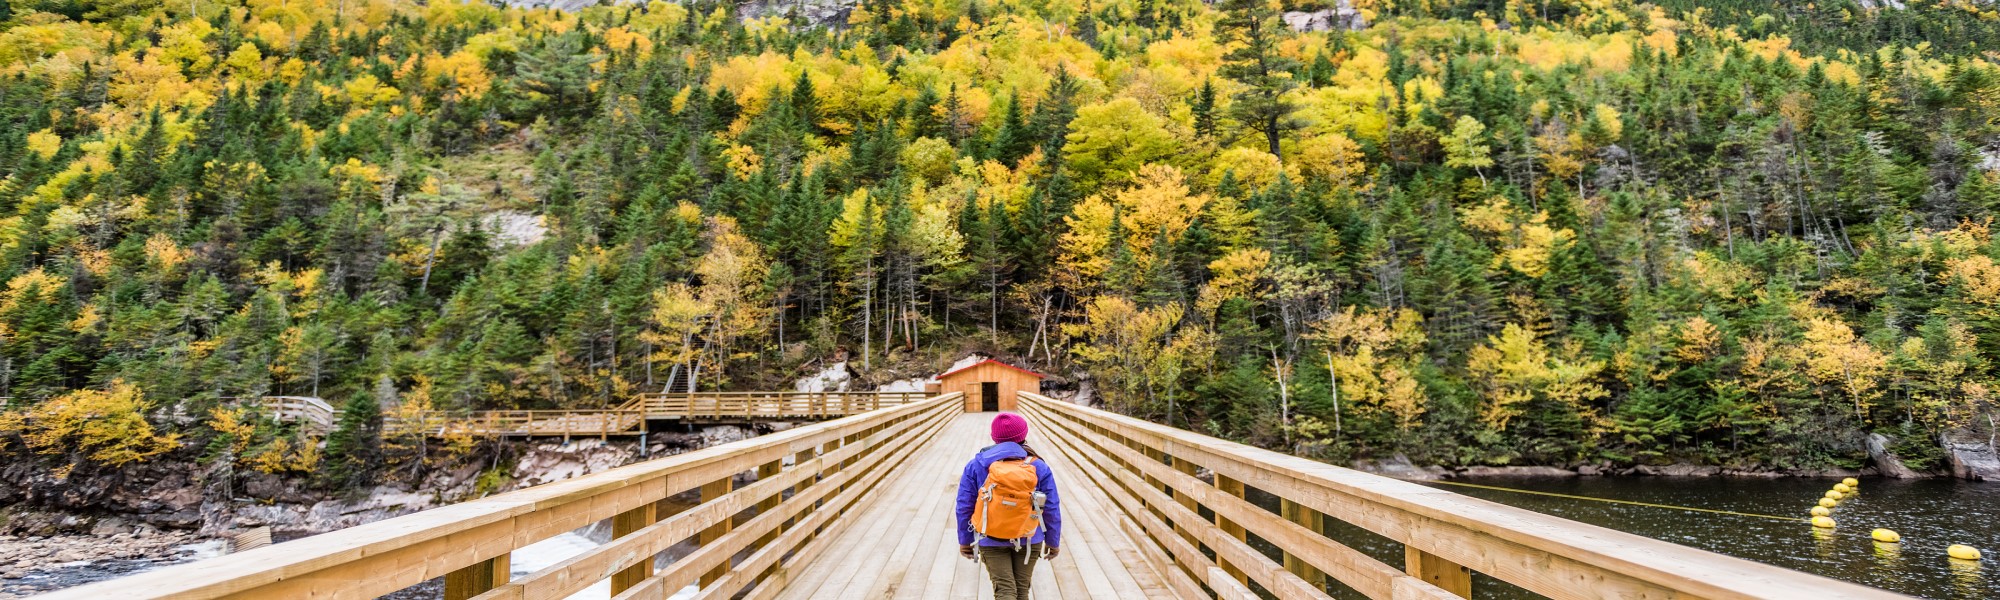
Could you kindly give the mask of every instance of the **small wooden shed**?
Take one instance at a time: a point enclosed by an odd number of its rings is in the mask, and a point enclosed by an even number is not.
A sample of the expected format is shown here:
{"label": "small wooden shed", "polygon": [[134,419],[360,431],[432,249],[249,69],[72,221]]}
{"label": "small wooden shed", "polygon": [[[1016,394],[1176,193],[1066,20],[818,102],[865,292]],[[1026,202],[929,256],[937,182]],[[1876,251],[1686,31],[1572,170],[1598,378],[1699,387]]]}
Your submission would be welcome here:
{"label": "small wooden shed", "polygon": [[965,412],[1015,411],[1017,402],[1016,392],[1023,391],[1039,393],[1041,381],[1046,375],[989,358],[939,375],[941,393],[961,392],[965,394]]}

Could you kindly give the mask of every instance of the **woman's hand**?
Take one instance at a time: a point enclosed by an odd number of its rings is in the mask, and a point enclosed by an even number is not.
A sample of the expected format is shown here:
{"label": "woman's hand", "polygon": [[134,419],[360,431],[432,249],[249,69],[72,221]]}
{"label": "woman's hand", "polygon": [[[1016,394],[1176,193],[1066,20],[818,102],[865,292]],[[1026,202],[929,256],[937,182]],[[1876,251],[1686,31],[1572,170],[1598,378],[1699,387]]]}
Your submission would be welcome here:
{"label": "woman's hand", "polygon": [[972,545],[959,545],[959,554],[966,559],[975,559],[974,549]]}
{"label": "woman's hand", "polygon": [[1055,559],[1060,553],[1060,546],[1049,546],[1044,556],[1045,559]]}

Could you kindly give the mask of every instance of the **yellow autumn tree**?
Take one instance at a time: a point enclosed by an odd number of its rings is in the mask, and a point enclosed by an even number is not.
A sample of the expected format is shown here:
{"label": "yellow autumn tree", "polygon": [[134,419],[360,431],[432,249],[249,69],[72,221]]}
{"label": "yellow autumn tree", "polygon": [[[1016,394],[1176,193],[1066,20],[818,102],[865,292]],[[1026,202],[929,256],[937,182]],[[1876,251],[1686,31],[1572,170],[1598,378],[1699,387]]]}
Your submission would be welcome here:
{"label": "yellow autumn tree", "polygon": [[716,375],[726,378],[726,364],[738,357],[737,343],[763,330],[769,311],[762,292],[769,267],[758,245],[740,232],[735,220],[725,216],[709,218],[707,233],[708,250],[695,264],[695,273],[699,279],[698,297],[711,311],[703,337],[712,353],[708,360],[716,367]]}
{"label": "yellow autumn tree", "polygon": [[1329,388],[1333,404],[1333,433],[1340,434],[1344,429],[1343,407],[1351,407],[1355,416],[1365,420],[1385,418],[1395,429],[1406,432],[1415,429],[1427,409],[1427,396],[1415,377],[1427,340],[1420,315],[1411,309],[1358,308],[1350,305],[1315,324],[1310,338],[1319,342],[1330,374]]}
{"label": "yellow autumn tree", "polygon": [[396,402],[385,411],[382,431],[383,441],[388,448],[397,452],[413,452],[419,461],[428,458],[429,438],[441,431],[448,419],[436,408],[434,397],[434,381],[427,375],[419,374],[414,377],[414,384],[409,390],[396,395]]}
{"label": "yellow autumn tree", "polygon": [[1076,293],[1091,293],[1100,286],[1111,265],[1107,251],[1110,246],[1114,220],[1118,218],[1116,210],[1111,203],[1099,196],[1091,196],[1078,204],[1065,216],[1066,230],[1058,240],[1057,263],[1060,267],[1054,275],[1059,285]]}
{"label": "yellow autumn tree", "polygon": [[1135,172],[1143,165],[1167,159],[1177,153],[1178,145],[1174,137],[1167,129],[1165,120],[1143,108],[1137,100],[1130,98],[1118,98],[1108,102],[1079,108],[1075,119],[1071,122],[1063,152],[1069,167],[1078,174],[1080,181],[1090,186],[1118,181]]}
{"label": "yellow autumn tree", "polygon": [[1214,336],[1201,334],[1197,328],[1177,328],[1186,311],[1180,304],[1171,304],[1142,308],[1126,298],[1105,295],[1085,303],[1083,321],[1062,325],[1064,334],[1074,340],[1072,355],[1083,365],[1100,376],[1111,405],[1121,410],[1149,414],[1171,413],[1180,376],[1189,369],[1205,363],[1213,353]]}
{"label": "yellow autumn tree", "polygon": [[648,359],[666,365],[692,364],[701,357],[695,338],[703,327],[703,321],[713,312],[713,307],[696,296],[693,289],[684,283],[676,282],[654,291],[650,327],[640,338],[653,349]]}
{"label": "yellow autumn tree", "polygon": [[1200,216],[1209,199],[1207,195],[1191,194],[1181,170],[1162,164],[1149,164],[1140,168],[1134,176],[1134,185],[1116,194],[1115,201],[1121,214],[1123,227],[1128,234],[1126,242],[1137,256],[1151,256],[1157,243],[1177,243]]}
{"label": "yellow autumn tree", "polygon": [[1487,181],[1482,169],[1493,165],[1494,161],[1490,156],[1490,149],[1485,139],[1486,126],[1473,117],[1468,115],[1459,117],[1449,135],[1440,140],[1447,155],[1446,166],[1456,168],[1473,168],[1483,184]]}
{"label": "yellow autumn tree", "polygon": [[1495,430],[1506,430],[1513,419],[1522,415],[1526,404],[1538,400],[1550,401],[1551,408],[1564,408],[1584,422],[1596,420],[1597,410],[1590,402],[1607,396],[1609,392],[1594,381],[1605,365],[1602,361],[1564,357],[1552,351],[1533,330],[1509,323],[1500,334],[1488,337],[1487,342],[1474,348],[1469,354],[1467,369],[1485,400],[1481,419]]}
{"label": "yellow autumn tree", "polygon": [[145,460],[178,448],[179,434],[159,433],[144,417],[146,403],[142,389],[121,380],[114,380],[107,389],[82,389],[69,392],[30,407],[23,411],[0,414],[0,431],[17,432],[30,448],[42,454],[67,455],[112,467]]}
{"label": "yellow autumn tree", "polygon": [[1852,404],[1857,418],[1866,420],[1869,407],[1881,394],[1880,383],[1886,371],[1887,357],[1865,341],[1858,338],[1849,326],[1835,317],[1810,317],[1806,322],[1805,341],[1802,347],[1805,354],[1805,367],[1810,378],[1819,385],[1822,397],[1839,398]]}
{"label": "yellow autumn tree", "polygon": [[1545,211],[1538,211],[1525,218],[1520,217],[1506,198],[1494,195],[1487,203],[1460,209],[1460,220],[1468,229],[1486,234],[1500,246],[1493,259],[1492,268],[1508,267],[1531,278],[1540,278],[1547,273],[1550,259],[1554,252],[1575,239],[1575,233],[1567,228],[1555,228],[1548,224],[1549,214]]}
{"label": "yellow autumn tree", "polygon": [[1306,175],[1325,179],[1338,188],[1363,188],[1368,166],[1360,145],[1345,135],[1338,133],[1326,133],[1307,140],[1301,146],[1299,164]]}

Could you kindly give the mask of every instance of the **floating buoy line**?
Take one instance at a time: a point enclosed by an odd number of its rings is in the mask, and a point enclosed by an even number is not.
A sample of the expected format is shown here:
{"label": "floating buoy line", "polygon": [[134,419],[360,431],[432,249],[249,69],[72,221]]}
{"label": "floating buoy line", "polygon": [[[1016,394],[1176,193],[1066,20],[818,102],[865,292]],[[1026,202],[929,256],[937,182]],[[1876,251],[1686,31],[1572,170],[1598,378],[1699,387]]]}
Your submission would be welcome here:
{"label": "floating buoy line", "polygon": [[[1830,532],[1838,527],[1831,512],[1844,500],[1857,496],[1861,489],[1857,478],[1845,478],[1819,498],[1806,517],[1794,517],[1606,498],[1443,480],[1429,480],[1425,483],[1533,495],[1665,509],[1728,515],[1785,521],[1810,523],[1814,528]],[[1978,562],[1982,558],[1980,550],[1969,545],[1953,544],[1948,547],[1947,554],[1952,561]],[[1902,539],[1899,533],[1885,528],[1876,528],[1868,536],[1879,545],[1899,547]]]}
{"label": "floating buoy line", "polygon": [[1793,517],[1674,505],[1557,493],[1441,480],[1432,480],[1427,483],[1536,495],[1656,508],[1730,515],[1797,522],[1807,521],[1807,518]]}
{"label": "floating buoy line", "polygon": [[[1832,509],[1836,508],[1841,501],[1859,494],[1860,488],[1858,478],[1845,478],[1834,486],[1817,500],[1816,505],[1809,509],[1811,523],[1817,529],[1831,531],[1837,527],[1837,523],[1831,516]],[[1878,551],[1893,551],[1901,546],[1902,538],[1898,532],[1885,528],[1875,528],[1868,535],[1876,544]],[[1950,560],[1975,563],[1981,559],[1981,552],[1973,547],[1961,544],[1952,544],[1947,549],[1946,553]]]}

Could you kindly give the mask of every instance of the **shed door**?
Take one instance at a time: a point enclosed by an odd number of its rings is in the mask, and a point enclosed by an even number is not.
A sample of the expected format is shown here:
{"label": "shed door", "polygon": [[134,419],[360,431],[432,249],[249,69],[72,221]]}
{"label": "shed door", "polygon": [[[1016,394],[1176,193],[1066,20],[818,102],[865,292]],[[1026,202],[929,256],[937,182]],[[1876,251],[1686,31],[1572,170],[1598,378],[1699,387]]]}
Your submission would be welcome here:
{"label": "shed door", "polygon": [[995,412],[1000,410],[1000,394],[998,382],[981,382],[981,411],[986,412]]}

